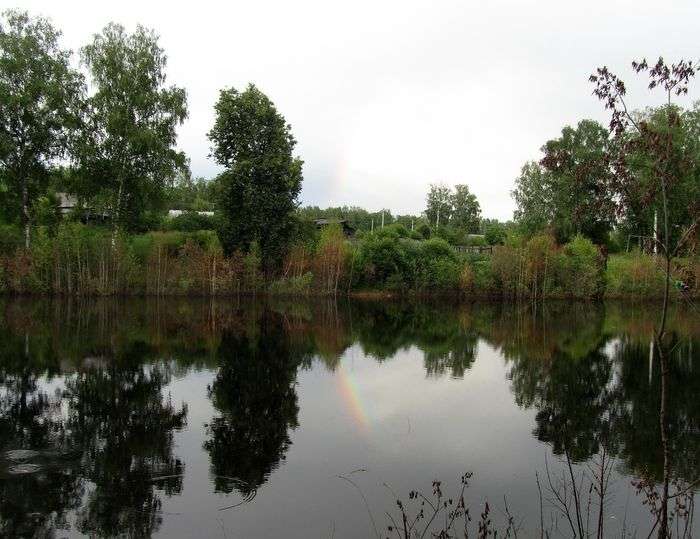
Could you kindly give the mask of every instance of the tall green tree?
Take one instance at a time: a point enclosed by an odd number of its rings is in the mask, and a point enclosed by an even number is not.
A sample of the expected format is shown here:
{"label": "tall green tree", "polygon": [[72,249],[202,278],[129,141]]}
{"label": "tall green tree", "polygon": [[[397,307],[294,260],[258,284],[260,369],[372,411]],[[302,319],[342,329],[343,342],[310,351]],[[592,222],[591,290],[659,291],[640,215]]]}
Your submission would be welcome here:
{"label": "tall green tree", "polygon": [[519,175],[515,182],[515,188],[511,193],[516,203],[516,209],[514,213],[514,218],[518,225],[528,234],[532,234],[551,225],[554,217],[552,187],[548,174],[536,161],[529,161],[523,166]]}
{"label": "tall green tree", "polygon": [[184,89],[174,86],[166,86],[166,70],[167,58],[164,51],[158,44],[158,36],[152,31],[140,26],[132,33],[128,33],[121,25],[110,23],[82,51],[82,59],[89,71],[95,92],[88,98],[84,132],[79,149],[79,158],[84,179],[83,194],[97,195],[95,200],[101,200],[112,217],[115,235],[119,228],[135,228],[145,210],[162,199],[165,186],[174,179],[176,172],[186,167],[186,156],[175,148],[177,134],[176,129],[187,116],[186,93]]}
{"label": "tall green tree", "polygon": [[539,163],[527,163],[522,170],[513,193],[517,206],[516,219],[527,232],[531,233],[551,226],[559,242],[565,242],[577,234],[582,234],[597,243],[604,243],[615,220],[615,205],[608,156],[609,135],[607,129],[593,120],[581,120],[576,127],[568,126],[562,129],[561,137],[547,141],[541,148],[543,156]]}
{"label": "tall green tree", "polygon": [[443,184],[431,184],[426,199],[426,207],[425,214],[430,224],[437,227],[441,224],[445,225],[448,223],[453,211],[453,201],[451,189],[447,186]]}
{"label": "tall green tree", "polygon": [[6,207],[14,207],[24,227],[25,247],[30,245],[31,207],[33,198],[45,191],[49,180],[49,169],[54,162],[64,156],[68,147],[70,133],[75,124],[77,106],[84,89],[82,77],[70,65],[70,51],[61,48],[59,43],[60,33],[44,18],[31,18],[26,12],[6,11],[0,21],[0,178],[0,192],[4,191],[3,202]]}
{"label": "tall green tree", "polygon": [[[624,159],[616,161],[617,169],[614,186],[618,195],[623,228],[631,234],[650,238],[656,235],[657,242],[662,240],[661,223],[660,217],[664,211],[660,187],[655,171],[657,151],[651,153],[645,139],[668,140],[666,149],[674,159],[667,165],[674,178],[666,184],[666,198],[669,221],[672,225],[669,230],[670,238],[675,243],[700,215],[700,103],[696,103],[689,109],[685,110],[675,105],[649,109],[634,115],[638,124],[644,131],[643,135],[630,130],[621,135],[621,145],[626,147]],[[669,114],[672,120],[669,124]]]}
{"label": "tall green tree", "polygon": [[609,131],[597,122],[590,120],[581,120],[575,128],[568,126],[562,130],[561,137],[548,141],[542,148],[544,155],[541,161],[542,166],[550,173],[547,177],[551,180],[554,217],[555,233],[560,241],[565,241],[577,234],[583,234],[597,243],[604,243],[615,219],[615,206],[610,184],[610,173],[607,151],[609,140]]}
{"label": "tall green tree", "polygon": [[481,214],[481,210],[480,205],[475,195],[471,193],[467,185],[461,184],[455,186],[455,191],[451,198],[452,200],[452,225],[464,229],[467,233],[474,234],[479,233]]}
{"label": "tall green tree", "polygon": [[264,272],[269,275],[281,257],[291,238],[293,230],[293,213],[297,207],[302,181],[302,161],[293,155],[296,142],[291,132],[291,127],[266,95],[251,83],[243,93],[231,88],[222,90],[215,108],[216,121],[208,136],[213,145],[212,153],[218,163],[227,169],[218,178],[218,207],[222,215],[223,224],[220,234],[222,244],[228,253],[238,249],[247,250],[254,241],[260,245]]}

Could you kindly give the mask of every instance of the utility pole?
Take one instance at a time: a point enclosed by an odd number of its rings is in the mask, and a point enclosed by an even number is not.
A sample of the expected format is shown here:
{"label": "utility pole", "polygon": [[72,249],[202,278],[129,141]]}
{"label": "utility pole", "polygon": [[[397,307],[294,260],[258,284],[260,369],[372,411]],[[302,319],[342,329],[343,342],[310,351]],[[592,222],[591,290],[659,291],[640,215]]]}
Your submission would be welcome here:
{"label": "utility pole", "polygon": [[436,231],[439,227],[440,213],[440,206],[438,206],[437,211],[436,227]]}
{"label": "utility pole", "polygon": [[411,231],[414,231],[414,220],[412,217],[411,226]]}
{"label": "utility pole", "polygon": [[374,225],[374,220],[372,217],[371,224],[371,230],[373,233]]}
{"label": "utility pole", "polygon": [[386,210],[382,209],[382,215],[381,213],[382,218],[381,223],[381,227],[383,230],[384,226],[384,217],[385,211]]}

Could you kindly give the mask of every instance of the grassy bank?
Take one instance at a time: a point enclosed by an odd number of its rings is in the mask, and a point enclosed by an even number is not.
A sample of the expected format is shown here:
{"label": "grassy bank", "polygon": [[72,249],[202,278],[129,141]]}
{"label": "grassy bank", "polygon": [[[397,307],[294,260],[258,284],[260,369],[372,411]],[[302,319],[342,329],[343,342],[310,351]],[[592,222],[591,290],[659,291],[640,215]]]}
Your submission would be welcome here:
{"label": "grassy bank", "polygon": [[[401,227],[391,227],[347,241],[339,229],[331,227],[292,246],[275,275],[264,278],[258,250],[254,247],[249,253],[236,252],[225,256],[215,231],[163,231],[117,237],[115,242],[109,230],[75,223],[64,223],[52,230],[38,228],[28,250],[21,247],[21,232],[6,225],[0,233],[0,293],[67,295],[229,295],[253,293],[284,295],[459,295],[466,297],[496,297],[512,299],[557,298],[621,298],[644,299],[661,297],[663,293],[663,270],[655,257],[637,252],[605,256],[587,239],[578,236],[565,245],[557,245],[551,236],[541,235],[526,239],[511,239],[488,254],[462,254],[442,238],[416,240]],[[684,296],[699,297],[700,261],[696,257],[678,260],[673,269],[675,280],[685,282],[690,288]]]}

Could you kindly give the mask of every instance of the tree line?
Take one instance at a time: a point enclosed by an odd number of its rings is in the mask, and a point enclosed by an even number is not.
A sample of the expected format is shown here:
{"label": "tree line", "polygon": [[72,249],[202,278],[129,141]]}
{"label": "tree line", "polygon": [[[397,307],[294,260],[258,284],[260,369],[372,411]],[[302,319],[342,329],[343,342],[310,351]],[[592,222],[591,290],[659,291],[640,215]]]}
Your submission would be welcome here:
{"label": "tree line", "polygon": [[[161,209],[169,196],[181,196],[190,207],[210,206],[212,195],[222,213],[221,240],[227,253],[256,240],[262,249],[265,265],[277,258],[291,231],[290,213],[295,209],[301,185],[301,160],[293,156],[295,142],[290,128],[269,99],[251,83],[242,93],[232,87],[222,90],[215,108],[218,117],[208,135],[216,161],[225,167],[214,190],[190,179],[186,155],[176,149],[177,129],[188,116],[186,89],[167,83],[167,57],[154,31],[139,26],[131,33],[119,24],[110,23],[79,51],[79,69],[73,65],[74,54],[60,45],[60,32],[48,20],[19,11],[6,11],[0,23],[0,192],[3,221],[22,223],[25,248],[31,244],[33,225],[43,213],[55,213],[56,200],[50,200],[52,192],[66,192],[76,195],[78,207],[110,219],[114,244],[119,233],[146,229],[153,212]],[[173,188],[177,179],[190,193]]]}
{"label": "tree line", "polygon": [[422,236],[427,237],[426,227],[475,234],[481,232],[480,205],[466,185],[457,185],[453,194],[445,185],[431,185],[423,216],[393,216],[386,210],[372,214],[358,208],[344,208],[339,214],[332,209],[298,208],[303,162],[294,153],[296,143],[290,127],[267,96],[252,84],[242,91],[232,88],[223,89],[215,106],[216,119],[208,135],[213,159],[226,170],[213,181],[191,178],[186,155],[176,149],[177,129],[188,116],[186,90],[167,82],[167,57],[154,31],[138,25],[132,33],[119,24],[109,23],[75,54],[61,46],[61,32],[46,19],[20,11],[6,11],[0,22],[0,194],[3,203],[0,218],[5,222],[22,224],[24,247],[29,248],[35,224],[54,224],[57,218],[57,192],[75,195],[77,209],[111,223],[114,244],[118,233],[152,229],[157,215],[167,206],[187,211],[218,211],[216,224],[200,219],[190,227],[217,229],[225,253],[249,249],[254,242],[260,249],[265,273],[269,273],[299,231],[299,220],[325,216],[350,217],[357,228],[367,230],[397,222],[413,229],[423,225]]}

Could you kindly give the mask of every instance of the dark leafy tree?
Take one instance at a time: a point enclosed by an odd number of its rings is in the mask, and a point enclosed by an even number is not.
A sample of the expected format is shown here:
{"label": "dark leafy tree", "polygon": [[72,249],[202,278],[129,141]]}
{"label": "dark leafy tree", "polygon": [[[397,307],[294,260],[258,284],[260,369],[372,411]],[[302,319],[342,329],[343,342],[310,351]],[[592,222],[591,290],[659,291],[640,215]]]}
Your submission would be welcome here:
{"label": "dark leafy tree", "polygon": [[59,43],[60,33],[46,19],[29,17],[25,12],[9,11],[4,13],[0,27],[0,200],[8,209],[15,208],[10,217],[19,217],[24,227],[25,246],[29,246],[33,199],[46,191],[51,166],[67,152],[72,129],[76,126],[77,111],[84,88],[82,77],[70,67],[70,51],[62,49]]}
{"label": "dark leafy tree", "polygon": [[158,44],[158,37],[154,32],[139,26],[131,35],[120,25],[111,23],[86,46],[82,49],[82,60],[89,70],[94,91],[88,100],[77,153],[83,179],[81,194],[95,206],[101,206],[111,215],[115,234],[119,228],[135,229],[147,209],[155,206],[163,199],[164,189],[186,165],[185,155],[175,149],[177,127],[187,116],[185,89],[166,85],[166,71],[167,57]]}
{"label": "dark leafy tree", "polygon": [[220,234],[222,244],[228,254],[238,249],[248,250],[254,241],[260,246],[264,271],[269,275],[281,259],[293,231],[292,215],[297,206],[302,180],[302,161],[293,155],[296,142],[291,132],[291,127],[265,94],[252,84],[242,93],[233,88],[222,90],[215,108],[216,120],[208,136],[213,145],[212,154],[218,163],[227,169],[218,178],[218,206],[223,222]]}
{"label": "dark leafy tree", "polygon": [[615,208],[610,187],[610,174],[607,157],[608,133],[604,127],[591,120],[582,120],[575,128],[564,127],[561,137],[549,141],[542,147],[543,157],[539,163],[530,162],[525,165],[516,181],[516,188],[512,193],[517,205],[515,219],[526,233],[531,234],[549,227],[563,244],[576,234],[583,234],[597,243],[605,243],[615,219]]}
{"label": "dark leafy tree", "polygon": [[550,181],[553,207],[553,221],[555,233],[562,243],[577,234],[582,234],[599,244],[604,243],[615,219],[613,197],[610,188],[610,175],[607,157],[609,135],[606,129],[596,122],[589,120],[581,120],[575,128],[565,127],[560,138],[548,141],[542,148],[544,155],[540,163],[550,173],[545,177]]}

